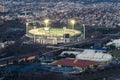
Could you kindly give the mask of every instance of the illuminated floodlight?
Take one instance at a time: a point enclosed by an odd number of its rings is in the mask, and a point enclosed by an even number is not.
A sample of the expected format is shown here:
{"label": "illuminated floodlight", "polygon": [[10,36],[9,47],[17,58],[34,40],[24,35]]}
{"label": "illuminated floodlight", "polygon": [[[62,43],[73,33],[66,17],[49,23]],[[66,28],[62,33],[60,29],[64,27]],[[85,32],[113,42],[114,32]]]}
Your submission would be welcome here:
{"label": "illuminated floodlight", "polygon": [[76,22],[73,18],[72,20],[70,20],[71,25],[72,23],[72,28],[74,31],[74,26]]}
{"label": "illuminated floodlight", "polygon": [[46,26],[47,28],[50,20],[49,19],[45,19],[44,22]]}
{"label": "illuminated floodlight", "polygon": [[85,24],[83,24],[83,39],[85,39],[86,35],[85,31],[87,31],[85,29],[85,27],[86,29]]}
{"label": "illuminated floodlight", "polygon": [[28,24],[30,23],[26,22],[26,26],[30,25]]}

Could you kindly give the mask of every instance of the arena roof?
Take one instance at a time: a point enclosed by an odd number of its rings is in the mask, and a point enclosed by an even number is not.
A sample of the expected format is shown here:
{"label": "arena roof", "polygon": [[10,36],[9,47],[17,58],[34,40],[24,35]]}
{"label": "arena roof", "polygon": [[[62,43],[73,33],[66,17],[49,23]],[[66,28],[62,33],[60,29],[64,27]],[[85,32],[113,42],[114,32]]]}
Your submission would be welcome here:
{"label": "arena roof", "polygon": [[88,49],[86,51],[85,49],[82,53],[77,55],[76,58],[77,59],[88,60],[102,62],[109,61],[113,58],[112,57],[110,54],[104,53],[102,52],[104,51],[100,51]]}
{"label": "arena roof", "polygon": [[91,65],[100,64],[98,62],[86,60],[83,60],[71,58],[64,58],[66,59],[61,59],[52,63],[54,65],[58,65],[67,66],[71,66],[76,67],[85,68]]}

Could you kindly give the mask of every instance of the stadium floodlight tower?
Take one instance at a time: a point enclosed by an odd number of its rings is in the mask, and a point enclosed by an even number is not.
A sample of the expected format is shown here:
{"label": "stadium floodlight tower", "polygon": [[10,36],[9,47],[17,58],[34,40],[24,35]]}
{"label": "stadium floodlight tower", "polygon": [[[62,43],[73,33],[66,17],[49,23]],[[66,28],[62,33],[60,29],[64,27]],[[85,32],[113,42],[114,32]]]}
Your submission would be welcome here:
{"label": "stadium floodlight tower", "polygon": [[45,19],[44,21],[45,25],[45,27],[49,27],[48,26],[50,20],[49,19]]}
{"label": "stadium floodlight tower", "polygon": [[[36,38],[35,33],[34,35],[34,44],[36,40]],[[36,26],[34,26],[34,29],[36,29]]]}
{"label": "stadium floodlight tower", "polygon": [[27,21],[26,23],[26,36],[28,33],[28,27],[29,23]]}
{"label": "stadium floodlight tower", "polygon": [[48,25],[50,21],[49,19],[45,19],[44,21],[45,25],[44,29],[45,31],[49,31],[50,33],[50,27],[48,27]]}
{"label": "stadium floodlight tower", "polygon": [[85,34],[86,36],[85,29],[85,24],[83,24],[83,39],[87,38],[86,37]]}
{"label": "stadium floodlight tower", "polygon": [[74,26],[76,22],[73,18],[72,20],[70,20],[71,25],[72,23],[72,28],[74,31]]}

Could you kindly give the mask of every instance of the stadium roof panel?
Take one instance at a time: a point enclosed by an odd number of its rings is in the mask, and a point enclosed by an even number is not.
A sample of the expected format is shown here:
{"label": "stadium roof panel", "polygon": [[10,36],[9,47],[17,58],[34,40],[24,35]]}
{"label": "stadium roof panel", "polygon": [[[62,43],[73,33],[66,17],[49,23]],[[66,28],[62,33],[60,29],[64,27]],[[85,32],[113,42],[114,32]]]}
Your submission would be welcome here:
{"label": "stadium roof panel", "polygon": [[77,59],[89,60],[94,61],[103,62],[110,61],[112,58],[113,57],[109,54],[104,53],[96,50],[92,50],[86,49],[88,50],[85,50],[80,54],[77,55],[76,58]]}

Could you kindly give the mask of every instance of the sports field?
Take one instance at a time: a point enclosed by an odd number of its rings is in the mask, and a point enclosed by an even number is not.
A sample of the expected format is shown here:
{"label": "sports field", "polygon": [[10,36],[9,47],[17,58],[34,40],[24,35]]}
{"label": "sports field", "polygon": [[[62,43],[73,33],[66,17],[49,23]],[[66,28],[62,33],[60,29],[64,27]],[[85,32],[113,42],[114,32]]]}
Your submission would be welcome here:
{"label": "sports field", "polygon": [[35,28],[37,29],[32,29],[28,31],[30,34],[40,36],[59,36],[57,37],[62,36],[65,34],[70,34],[70,36],[73,36],[81,34],[81,32],[77,30],[68,29],[56,28],[52,28],[49,30],[44,30],[44,28]]}

